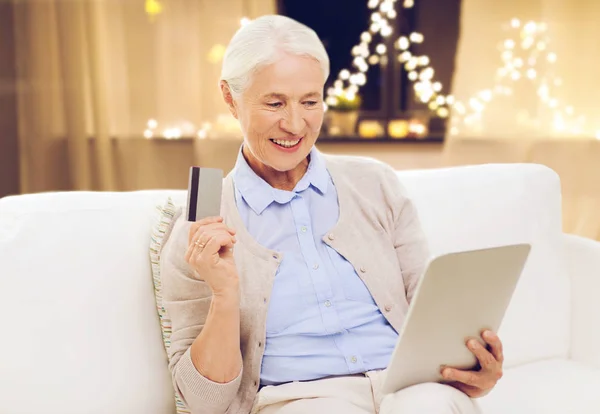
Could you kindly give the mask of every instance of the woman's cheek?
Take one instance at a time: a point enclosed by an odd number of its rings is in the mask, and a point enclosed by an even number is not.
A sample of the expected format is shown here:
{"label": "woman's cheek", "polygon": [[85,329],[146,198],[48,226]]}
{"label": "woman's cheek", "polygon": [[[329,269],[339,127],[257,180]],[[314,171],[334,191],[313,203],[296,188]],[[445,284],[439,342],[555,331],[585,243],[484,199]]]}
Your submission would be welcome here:
{"label": "woman's cheek", "polygon": [[275,112],[265,111],[258,111],[251,115],[249,120],[251,125],[252,129],[260,133],[266,133],[276,126],[278,122],[281,118],[281,115]]}
{"label": "woman's cheek", "polygon": [[306,119],[307,119],[309,126],[312,131],[317,131],[321,128],[323,121],[324,117],[324,113],[321,111],[313,111],[315,112],[309,114]]}

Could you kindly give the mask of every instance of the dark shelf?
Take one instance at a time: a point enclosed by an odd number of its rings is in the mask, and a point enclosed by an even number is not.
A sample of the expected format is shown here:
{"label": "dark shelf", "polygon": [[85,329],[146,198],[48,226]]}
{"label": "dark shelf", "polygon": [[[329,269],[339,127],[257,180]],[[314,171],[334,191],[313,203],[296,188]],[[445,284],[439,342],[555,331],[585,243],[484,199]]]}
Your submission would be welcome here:
{"label": "dark shelf", "polygon": [[441,144],[445,141],[443,137],[408,138],[401,138],[401,139],[389,137],[365,138],[358,136],[322,136],[317,139],[317,144],[322,143],[383,143],[406,144]]}

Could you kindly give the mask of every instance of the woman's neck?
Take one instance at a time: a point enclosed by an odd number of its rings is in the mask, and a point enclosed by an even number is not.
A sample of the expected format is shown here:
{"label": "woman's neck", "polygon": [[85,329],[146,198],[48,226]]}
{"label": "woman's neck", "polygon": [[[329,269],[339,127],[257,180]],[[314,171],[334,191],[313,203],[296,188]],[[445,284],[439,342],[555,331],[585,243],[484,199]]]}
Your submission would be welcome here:
{"label": "woman's neck", "polygon": [[248,154],[243,149],[242,153],[248,164],[256,174],[274,188],[288,191],[292,191],[307,171],[310,160],[310,154],[300,163],[293,169],[288,171],[278,171],[264,164],[250,154]]}

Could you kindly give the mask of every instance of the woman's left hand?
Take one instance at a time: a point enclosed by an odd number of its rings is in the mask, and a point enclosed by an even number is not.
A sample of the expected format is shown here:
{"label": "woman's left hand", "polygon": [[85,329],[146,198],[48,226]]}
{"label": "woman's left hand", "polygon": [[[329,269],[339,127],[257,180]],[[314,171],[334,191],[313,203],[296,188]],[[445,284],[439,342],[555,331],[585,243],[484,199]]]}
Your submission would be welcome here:
{"label": "woman's left hand", "polygon": [[487,343],[488,349],[472,338],[467,342],[467,346],[477,358],[481,369],[477,371],[467,371],[451,368],[444,368],[441,373],[445,379],[452,382],[448,384],[462,391],[470,397],[475,398],[482,397],[490,392],[503,375],[503,356],[502,343],[499,338],[494,332],[488,331],[484,331],[482,335],[483,340]]}

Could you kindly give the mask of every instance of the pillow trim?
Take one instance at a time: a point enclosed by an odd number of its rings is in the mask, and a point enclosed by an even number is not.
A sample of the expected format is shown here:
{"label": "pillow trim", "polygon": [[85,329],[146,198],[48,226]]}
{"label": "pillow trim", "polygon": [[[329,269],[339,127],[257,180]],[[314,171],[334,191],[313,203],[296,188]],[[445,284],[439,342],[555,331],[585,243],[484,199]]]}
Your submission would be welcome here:
{"label": "pillow trim", "polygon": [[[163,243],[169,236],[177,219],[182,212],[181,208],[176,207],[171,197],[168,197],[164,205],[156,205],[156,212],[157,215],[156,222],[152,229],[149,249],[156,306],[160,324],[163,345],[167,355],[167,359],[170,360],[168,356],[171,343],[170,339],[172,332],[172,323],[163,304],[162,289],[162,284],[160,268],[161,255],[163,247]],[[175,405],[177,414],[191,414],[191,412],[174,390]]]}

